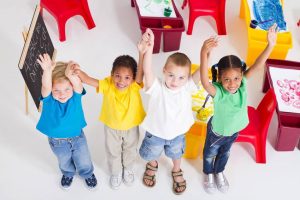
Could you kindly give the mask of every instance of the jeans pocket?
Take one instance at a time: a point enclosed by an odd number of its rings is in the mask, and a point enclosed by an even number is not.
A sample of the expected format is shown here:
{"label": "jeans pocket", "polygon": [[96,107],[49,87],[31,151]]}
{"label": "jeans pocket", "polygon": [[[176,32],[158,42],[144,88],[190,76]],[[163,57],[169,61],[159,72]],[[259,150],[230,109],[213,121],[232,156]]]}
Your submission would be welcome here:
{"label": "jeans pocket", "polygon": [[60,146],[61,142],[61,140],[60,139],[48,138],[48,141],[51,147],[56,147]]}
{"label": "jeans pocket", "polygon": [[147,132],[146,133],[145,137],[148,137],[146,138],[151,139],[153,135]]}

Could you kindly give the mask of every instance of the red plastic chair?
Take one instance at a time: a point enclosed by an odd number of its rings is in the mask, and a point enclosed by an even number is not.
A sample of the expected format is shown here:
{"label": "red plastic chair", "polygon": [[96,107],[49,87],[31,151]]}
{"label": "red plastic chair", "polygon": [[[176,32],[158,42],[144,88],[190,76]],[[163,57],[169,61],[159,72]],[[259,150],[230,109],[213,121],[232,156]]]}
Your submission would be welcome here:
{"label": "red plastic chair", "polygon": [[226,0],[184,0],[182,5],[182,9],[184,9],[187,4],[189,5],[189,21],[187,33],[189,35],[193,34],[192,33],[194,22],[198,17],[203,16],[211,16],[215,19],[217,26],[218,34],[221,35],[226,35],[225,14],[225,6]]}
{"label": "red plastic chair", "polygon": [[240,132],[236,142],[247,142],[252,144],[255,148],[256,160],[257,163],[266,163],[266,141],[269,125],[276,107],[276,99],[275,94],[273,89],[269,89],[265,95],[256,109],[252,107],[248,106],[248,111],[249,123],[247,127]]}
{"label": "red plastic chair", "polygon": [[76,15],[81,15],[84,19],[87,25],[88,29],[91,29],[95,27],[95,24],[91,15],[88,4],[87,0],[40,0],[41,12],[42,14],[43,9],[45,9],[54,16],[57,21],[58,24],[59,36],[60,41],[64,41],[66,40],[65,31],[65,25],[68,19]]}

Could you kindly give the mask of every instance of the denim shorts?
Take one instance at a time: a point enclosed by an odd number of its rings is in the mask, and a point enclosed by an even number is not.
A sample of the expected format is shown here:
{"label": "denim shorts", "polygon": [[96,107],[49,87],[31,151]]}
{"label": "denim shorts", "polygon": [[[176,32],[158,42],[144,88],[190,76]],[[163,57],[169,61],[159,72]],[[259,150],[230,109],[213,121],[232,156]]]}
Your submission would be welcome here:
{"label": "denim shorts", "polygon": [[173,160],[180,159],[184,153],[185,147],[185,135],[183,134],[176,137],[174,139],[168,140],[157,137],[153,135],[148,132],[146,132],[146,133],[139,151],[140,156],[145,160],[149,161],[158,159],[163,151],[165,152],[165,155]]}

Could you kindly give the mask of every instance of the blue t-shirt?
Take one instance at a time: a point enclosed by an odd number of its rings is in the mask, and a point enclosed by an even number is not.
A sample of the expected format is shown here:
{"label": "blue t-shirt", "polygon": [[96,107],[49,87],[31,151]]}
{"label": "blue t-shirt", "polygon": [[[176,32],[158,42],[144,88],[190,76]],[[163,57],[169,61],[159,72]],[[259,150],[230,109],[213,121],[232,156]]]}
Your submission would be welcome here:
{"label": "blue t-shirt", "polygon": [[81,134],[81,130],[87,125],[85,120],[83,111],[82,106],[81,98],[86,92],[83,88],[83,92],[81,94],[74,92],[72,97],[66,102],[62,103],[58,101],[53,98],[52,93],[48,96],[44,98],[40,98],[43,103],[43,107],[40,119],[36,127],[38,130],[49,137],[58,138],[66,138],[78,136]]}

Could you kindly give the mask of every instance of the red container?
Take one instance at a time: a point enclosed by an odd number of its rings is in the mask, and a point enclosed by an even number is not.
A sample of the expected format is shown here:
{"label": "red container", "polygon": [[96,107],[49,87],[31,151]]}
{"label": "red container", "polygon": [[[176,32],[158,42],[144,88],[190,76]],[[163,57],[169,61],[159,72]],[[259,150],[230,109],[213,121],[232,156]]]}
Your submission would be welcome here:
{"label": "red container", "polygon": [[[277,138],[275,146],[276,151],[293,151],[296,146],[300,147],[299,139],[300,139],[300,113],[283,112],[279,110],[277,105],[276,111],[278,116],[278,123]],[[273,83],[272,78],[270,74],[270,67],[274,67],[278,68],[289,69],[300,70],[300,62],[298,62],[283,60],[268,59],[266,63],[266,71],[265,78],[263,86],[263,92],[267,91],[270,87],[273,88]]]}
{"label": "red container", "polygon": [[[155,38],[154,45],[153,53],[159,53],[160,49],[162,33],[163,35],[163,50],[164,52],[173,51],[179,50],[180,46],[182,32],[186,30],[185,29],[183,19],[177,9],[173,1],[172,2],[173,6],[176,16],[175,18],[167,17],[149,17],[141,16],[140,13],[138,6],[135,6],[139,20],[140,28],[143,34],[147,28],[150,28],[154,33]],[[135,0],[130,0],[135,4],[133,5],[138,5]],[[170,26],[170,28],[164,28],[165,24],[166,25]]]}
{"label": "red container", "polygon": [[277,139],[276,143],[275,148],[278,151],[293,151],[299,142],[300,134],[300,120],[299,116],[296,116],[291,113],[280,113],[278,119],[278,128]]}

